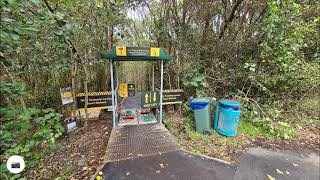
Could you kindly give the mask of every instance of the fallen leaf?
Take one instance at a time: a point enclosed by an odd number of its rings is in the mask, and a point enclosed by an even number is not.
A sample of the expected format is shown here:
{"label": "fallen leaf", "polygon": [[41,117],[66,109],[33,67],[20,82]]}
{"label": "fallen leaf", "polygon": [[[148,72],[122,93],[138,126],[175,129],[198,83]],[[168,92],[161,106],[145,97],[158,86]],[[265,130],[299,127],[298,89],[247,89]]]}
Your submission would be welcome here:
{"label": "fallen leaf", "polygon": [[290,172],[289,171],[285,171],[287,175],[288,174],[289,176]]}
{"label": "fallen leaf", "polygon": [[130,174],[130,172],[126,172],[126,176],[129,176]]}
{"label": "fallen leaf", "polygon": [[277,180],[275,178],[270,175],[267,175],[268,179],[271,180]]}
{"label": "fallen leaf", "polygon": [[84,171],[85,171],[89,168],[87,167],[86,166],[81,169]]}
{"label": "fallen leaf", "polygon": [[138,157],[142,157],[144,155],[140,154],[137,154]]}
{"label": "fallen leaf", "polygon": [[94,159],[88,164],[92,164],[97,161]]}
{"label": "fallen leaf", "polygon": [[164,166],[161,162],[161,164],[159,164],[161,168],[164,168]]}
{"label": "fallen leaf", "polygon": [[293,166],[298,167],[299,165],[295,163],[293,163]]}
{"label": "fallen leaf", "polygon": [[276,168],[276,172],[280,174],[284,174],[281,170],[277,169]]}
{"label": "fallen leaf", "polygon": [[129,153],[128,156],[130,156],[134,153]]}
{"label": "fallen leaf", "polygon": [[157,170],[156,173],[159,174],[160,172],[160,170]]}

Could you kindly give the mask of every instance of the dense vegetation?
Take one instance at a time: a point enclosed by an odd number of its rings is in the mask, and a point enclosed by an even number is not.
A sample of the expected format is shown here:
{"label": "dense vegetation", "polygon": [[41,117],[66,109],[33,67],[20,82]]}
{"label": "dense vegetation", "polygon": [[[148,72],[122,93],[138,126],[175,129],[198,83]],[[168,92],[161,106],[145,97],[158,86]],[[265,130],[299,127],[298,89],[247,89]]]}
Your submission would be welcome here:
{"label": "dense vegetation", "polygon": [[[100,58],[100,53],[109,49],[115,44],[124,44],[130,46],[155,46],[164,47],[173,58],[172,62],[165,64],[165,88],[180,88],[185,90],[186,97],[209,96],[239,99],[242,103],[242,119],[262,128],[272,134],[289,139],[295,136],[294,129],[298,126],[314,126],[319,124],[320,62],[319,32],[320,22],[320,3],[316,0],[215,0],[194,1],[190,0],[151,1],[147,0],[137,1],[117,1],[105,0],[102,7],[97,7],[97,1],[73,0],[4,0],[0,2],[1,10],[1,28],[0,33],[1,83],[0,87],[1,97],[1,148],[2,160],[13,154],[24,154],[29,164],[35,163],[46,152],[41,149],[48,150],[62,134],[63,128],[60,122],[63,116],[59,88],[71,86],[75,92],[110,90],[110,79],[108,69],[108,63]],[[145,78],[150,77],[152,66],[146,63],[119,64],[120,81],[137,84],[139,90],[150,88],[151,81]],[[185,104],[184,109],[188,114],[189,109]],[[3,163],[1,168],[5,168]]]}

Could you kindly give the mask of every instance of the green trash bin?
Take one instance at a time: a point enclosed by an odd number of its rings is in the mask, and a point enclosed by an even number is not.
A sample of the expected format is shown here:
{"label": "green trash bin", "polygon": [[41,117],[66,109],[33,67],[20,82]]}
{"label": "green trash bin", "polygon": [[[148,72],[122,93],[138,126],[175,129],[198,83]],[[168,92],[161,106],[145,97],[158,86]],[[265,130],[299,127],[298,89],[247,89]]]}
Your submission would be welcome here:
{"label": "green trash bin", "polygon": [[211,135],[211,126],[210,107],[210,103],[212,99],[213,98],[207,97],[203,98],[196,98],[189,100],[189,103],[194,112],[195,122],[196,127],[196,131],[200,133]]}

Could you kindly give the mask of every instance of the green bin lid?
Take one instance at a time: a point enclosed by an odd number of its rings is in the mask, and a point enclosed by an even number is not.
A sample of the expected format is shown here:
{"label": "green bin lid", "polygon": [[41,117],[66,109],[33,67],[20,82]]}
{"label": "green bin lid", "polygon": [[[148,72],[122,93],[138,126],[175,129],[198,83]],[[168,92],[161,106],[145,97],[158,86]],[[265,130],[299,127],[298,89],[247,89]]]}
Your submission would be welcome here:
{"label": "green bin lid", "polygon": [[222,104],[227,106],[238,107],[240,106],[240,102],[235,100],[220,99],[218,102]]}

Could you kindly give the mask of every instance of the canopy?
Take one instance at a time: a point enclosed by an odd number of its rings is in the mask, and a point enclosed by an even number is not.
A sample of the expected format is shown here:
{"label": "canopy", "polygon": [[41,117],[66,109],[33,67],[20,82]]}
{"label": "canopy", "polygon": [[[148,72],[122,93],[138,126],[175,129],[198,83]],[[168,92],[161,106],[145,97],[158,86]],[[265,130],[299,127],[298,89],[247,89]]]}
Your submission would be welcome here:
{"label": "canopy", "polygon": [[131,47],[121,46],[117,46],[112,48],[112,50],[104,53],[102,53],[102,57],[108,59],[112,60],[125,61],[160,61],[158,60],[170,61],[172,58],[165,53],[163,49],[164,48],[158,48],[150,47],[152,48],[142,47]]}

